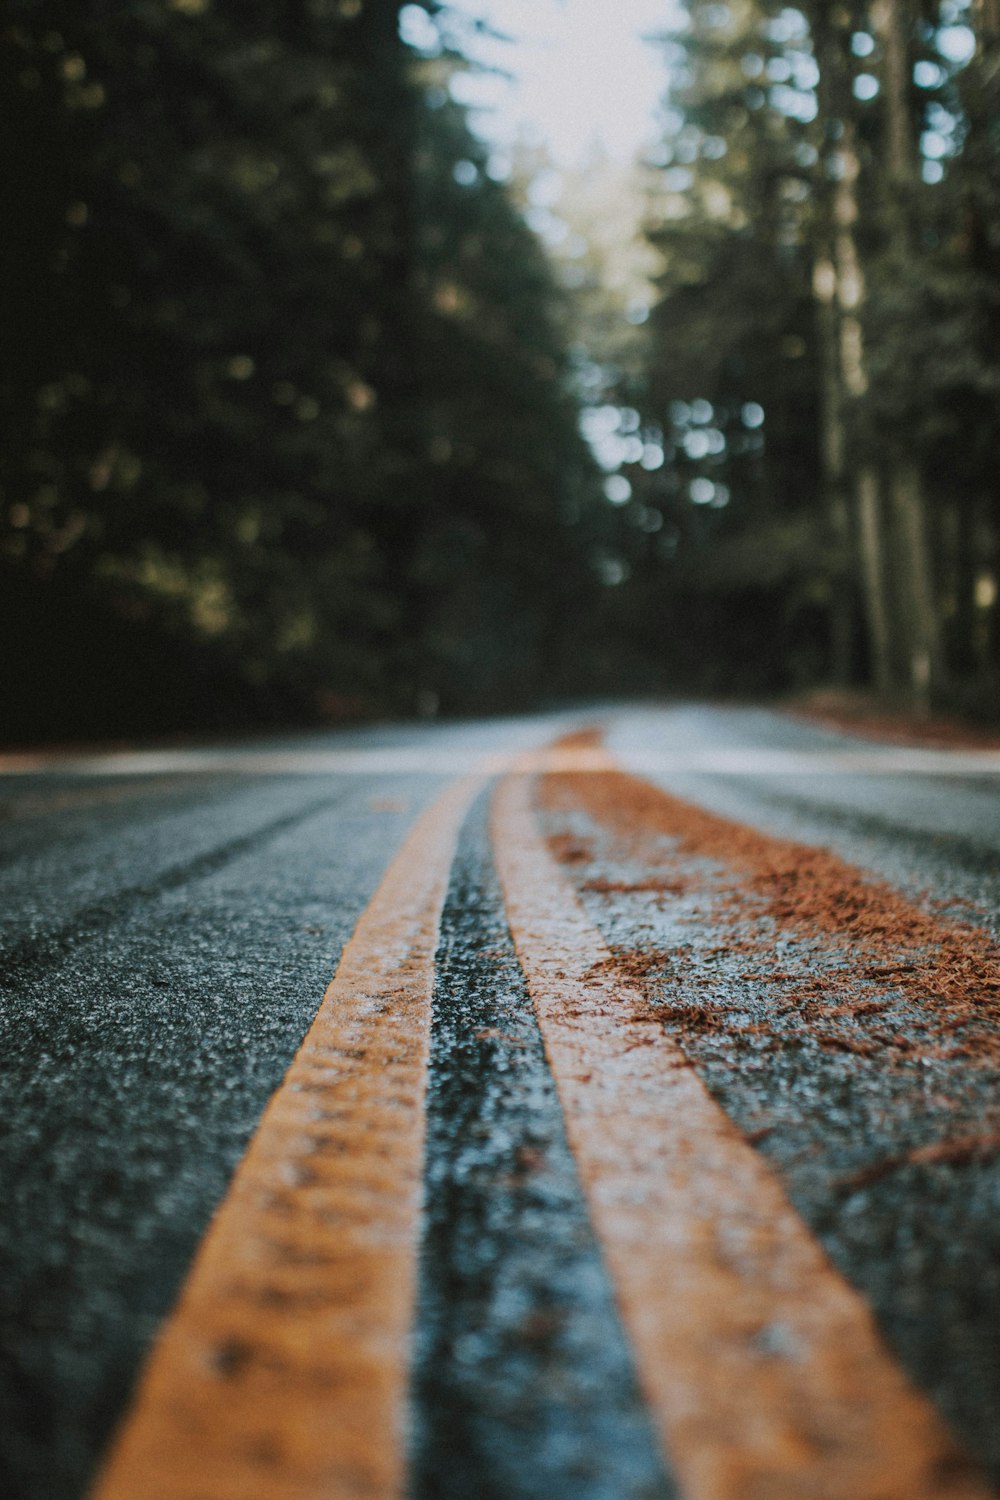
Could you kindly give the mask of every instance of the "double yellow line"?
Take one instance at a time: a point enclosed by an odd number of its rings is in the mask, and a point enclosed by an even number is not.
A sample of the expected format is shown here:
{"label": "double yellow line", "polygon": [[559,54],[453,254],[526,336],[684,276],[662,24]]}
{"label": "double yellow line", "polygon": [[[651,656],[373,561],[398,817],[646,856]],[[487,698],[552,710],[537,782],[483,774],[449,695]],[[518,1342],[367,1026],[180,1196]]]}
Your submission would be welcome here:
{"label": "double yellow line", "polygon": [[[866,1304],[833,1268],[765,1162],[742,1138],[623,976],[550,855],[535,823],[527,767],[500,783],[493,807],[493,839],[512,935],[534,1001],[590,1211],[665,1454],[687,1500],[983,1500],[992,1493],[957,1449],[928,1401],[911,1386],[881,1342]],[[359,922],[317,1016],[263,1119],[200,1248],[181,1298],[152,1351],[131,1409],[92,1492],[92,1500],[398,1500],[404,1494],[408,1365],[419,1249],[426,1083],[437,936],[461,823],[483,779],[454,784],[416,823]]]}

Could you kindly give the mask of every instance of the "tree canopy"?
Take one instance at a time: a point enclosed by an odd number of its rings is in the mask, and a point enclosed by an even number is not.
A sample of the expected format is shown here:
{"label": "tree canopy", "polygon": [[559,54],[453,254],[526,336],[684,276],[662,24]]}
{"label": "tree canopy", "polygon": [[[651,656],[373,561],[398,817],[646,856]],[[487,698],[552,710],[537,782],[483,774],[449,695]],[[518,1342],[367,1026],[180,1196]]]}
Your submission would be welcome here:
{"label": "tree canopy", "polygon": [[649,237],[662,258],[648,352],[645,420],[664,435],[668,455],[661,506],[677,541],[666,579],[656,576],[662,611],[697,620],[706,676],[737,685],[861,681],[918,706],[949,704],[994,717],[1000,706],[1000,650],[996,622],[999,521],[994,458],[1000,420],[998,100],[1000,14],[994,1],[815,0],[792,7],[774,0],[688,0],[683,23],[663,44],[671,79],[666,132],[654,157]]}
{"label": "tree canopy", "polygon": [[780,691],[821,682],[865,684],[925,711],[937,703],[996,718],[1000,707],[1000,523],[994,462],[1000,432],[1000,0],[685,0],[682,21],[661,39],[666,97],[660,138],[645,163],[646,245],[638,256],[613,229],[638,191],[636,175],[599,156],[558,173],[538,145],[523,148],[513,181],[504,180],[460,104],[457,15],[435,0],[132,0],[82,7],[73,0],[10,0],[0,36],[0,101],[9,225],[0,252],[0,400],[7,440],[0,451],[0,689],[6,738],[513,706],[555,692],[645,688]]}
{"label": "tree canopy", "polygon": [[421,57],[399,38],[399,4],[377,0],[136,0],[82,7],[69,0],[12,0],[0,41],[0,80],[9,200],[0,313],[7,343],[0,394],[9,440],[1,454],[0,587],[9,652],[2,683],[8,734],[231,721],[233,717],[306,716],[499,704],[521,698],[564,647],[568,598],[586,577],[570,524],[595,482],[570,391],[558,293],[548,263],[448,91],[456,56]]}

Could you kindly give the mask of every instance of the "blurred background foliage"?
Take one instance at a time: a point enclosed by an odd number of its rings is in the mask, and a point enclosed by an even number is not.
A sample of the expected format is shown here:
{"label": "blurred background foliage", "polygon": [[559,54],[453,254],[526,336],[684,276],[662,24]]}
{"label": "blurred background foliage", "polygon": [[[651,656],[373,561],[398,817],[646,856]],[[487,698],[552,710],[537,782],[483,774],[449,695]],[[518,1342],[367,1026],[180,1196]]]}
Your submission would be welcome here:
{"label": "blurred background foliage", "polygon": [[1000,502],[1000,4],[995,0],[806,0],[795,6],[763,0],[687,0],[682,23],[662,40],[672,81],[662,139],[649,160],[649,239],[661,257],[647,346],[643,423],[666,457],[652,481],[637,467],[634,505],[658,508],[667,559],[651,563],[649,542],[637,549],[649,596],[689,597],[710,682],[770,690],[818,683],[859,684],[924,713],[936,705],[994,720],[1000,717],[1000,638],[997,627]]}
{"label": "blurred background foliage", "polygon": [[533,692],[565,655],[567,627],[590,580],[571,528],[594,488],[592,460],[578,429],[554,279],[544,254],[503,187],[484,172],[484,152],[446,88],[457,58],[420,59],[399,40],[398,5],[378,0],[125,0],[81,6],[74,0],[13,0],[3,26],[0,65],[7,208],[0,290],[3,334],[0,580],[5,648],[0,680],[5,735],[96,732],[508,705]]}
{"label": "blurred background foliage", "polygon": [[[0,587],[2,736],[9,740],[509,708],[565,693],[662,690],[777,692],[824,683],[870,685],[886,699],[1000,715],[998,440],[1000,436],[1000,0],[811,0],[794,8],[767,0],[691,0],[662,41],[665,97],[660,141],[630,174],[595,155],[573,178],[526,145],[512,175],[495,172],[450,83],[466,62],[449,40],[448,7],[422,4],[443,40],[422,50],[401,40],[397,0],[9,0],[0,33],[0,101],[8,232],[0,245]],[[606,232],[641,195],[647,228],[641,248]]]}

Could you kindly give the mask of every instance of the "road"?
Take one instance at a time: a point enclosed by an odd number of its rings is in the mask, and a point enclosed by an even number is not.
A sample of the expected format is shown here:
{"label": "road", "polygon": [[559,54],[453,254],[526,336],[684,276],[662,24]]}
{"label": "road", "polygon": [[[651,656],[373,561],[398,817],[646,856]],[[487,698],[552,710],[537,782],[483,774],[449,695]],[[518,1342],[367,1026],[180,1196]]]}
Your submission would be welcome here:
{"label": "road", "polygon": [[908,1499],[998,1494],[1000,1462],[1000,753],[928,752],[871,743],[765,710],[680,703],[427,727],[388,727],[196,749],[0,758],[0,984],[3,994],[1,1493],[17,1500],[270,1500],[408,1495],[414,1500]]}

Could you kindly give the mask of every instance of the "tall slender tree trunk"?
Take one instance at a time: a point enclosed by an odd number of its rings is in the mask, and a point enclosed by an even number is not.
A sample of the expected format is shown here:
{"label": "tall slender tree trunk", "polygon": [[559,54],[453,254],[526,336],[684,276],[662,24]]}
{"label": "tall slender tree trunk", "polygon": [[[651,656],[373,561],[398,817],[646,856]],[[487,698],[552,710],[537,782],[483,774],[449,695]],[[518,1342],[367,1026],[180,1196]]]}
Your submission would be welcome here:
{"label": "tall slender tree trunk", "polygon": [[[915,706],[924,712],[945,683],[946,671],[941,639],[940,615],[931,556],[930,528],[924,476],[920,464],[911,453],[902,451],[897,439],[889,455],[890,488],[895,516],[905,603],[903,613],[907,687]],[[882,44],[885,145],[884,156],[888,189],[883,199],[889,247],[902,274],[912,254],[911,202],[917,171],[917,146],[912,107],[912,6],[904,0],[876,0],[871,9],[872,25]]]}
{"label": "tall slender tree trunk", "polygon": [[973,0],[973,17],[977,38],[981,48],[988,47],[1000,37],[1000,0]]}
{"label": "tall slender tree trunk", "polygon": [[930,563],[930,545],[927,528],[927,509],[922,474],[918,463],[894,454],[890,484],[901,546],[906,564],[908,673],[910,692],[916,706],[923,711],[927,711],[935,691],[943,685],[944,674],[941,650],[939,608]]}
{"label": "tall slender tree trunk", "polygon": [[[834,246],[839,316],[839,348],[843,388],[848,400],[861,402],[868,388],[862,317],[866,294],[865,274],[858,253],[856,229],[859,215],[857,188],[860,166],[853,120],[843,119],[837,178],[833,200]],[[857,548],[864,596],[873,686],[880,695],[891,696],[895,686],[898,622],[887,572],[886,526],[878,472],[871,460],[863,460],[854,474]]]}
{"label": "tall slender tree trunk", "polygon": [[[996,280],[997,254],[991,240],[990,226],[993,210],[985,184],[990,180],[994,152],[993,135],[1000,104],[1000,0],[973,0],[971,18],[976,40],[975,57],[962,74],[962,96],[967,128],[962,159],[968,163],[965,191],[965,222],[963,236],[967,266],[973,277],[987,285]],[[1000,574],[1000,537],[997,526],[997,501],[994,487],[986,486],[965,510],[963,520],[966,536],[962,607],[968,611],[970,652],[978,680],[978,698],[984,704],[995,697],[1000,674],[1000,608],[997,597],[997,581]],[[996,314],[981,320],[976,340],[987,349],[996,344]]]}
{"label": "tall slender tree trunk", "polygon": [[[849,681],[854,608],[851,589],[838,587],[851,572],[860,581],[873,678],[883,691],[889,679],[890,661],[882,585],[882,556],[880,519],[877,507],[877,482],[872,472],[855,473],[849,457],[848,421],[851,402],[865,386],[861,329],[856,312],[864,291],[854,238],[857,208],[853,177],[845,181],[843,152],[838,151],[825,158],[820,202],[821,227],[813,277],[819,339],[823,474],[829,530],[834,553],[833,584],[835,595],[830,616],[831,666],[836,681]],[[846,118],[849,98],[841,37],[828,10],[823,6],[814,20],[814,39],[819,69],[820,120],[826,126]],[[867,507],[862,515],[862,493],[867,496]]]}
{"label": "tall slender tree trunk", "polygon": [[837,686],[846,687],[852,678],[854,615],[853,592],[849,586],[852,539],[846,459],[846,439],[836,299],[836,274],[832,246],[826,242],[814,266],[813,287],[816,302],[820,366],[821,448],[829,540],[833,556],[830,569],[829,640],[829,667],[832,680]]}
{"label": "tall slender tree trunk", "polygon": [[892,636],[886,584],[887,580],[883,541],[884,525],[882,516],[879,477],[872,465],[865,465],[858,476],[857,487],[859,550],[863,571],[869,623],[872,682],[880,697],[890,697],[895,685],[892,667]]}

